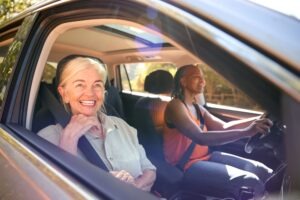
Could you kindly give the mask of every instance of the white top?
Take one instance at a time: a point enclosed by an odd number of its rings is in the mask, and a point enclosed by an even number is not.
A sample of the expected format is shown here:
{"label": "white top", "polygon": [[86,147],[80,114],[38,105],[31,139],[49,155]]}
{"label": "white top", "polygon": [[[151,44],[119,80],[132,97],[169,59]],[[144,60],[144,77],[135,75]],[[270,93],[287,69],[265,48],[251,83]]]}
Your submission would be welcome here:
{"label": "white top", "polygon": [[[135,178],[141,175],[145,169],[149,169],[156,170],[156,167],[147,159],[144,148],[139,144],[137,136],[137,131],[132,127],[128,125],[125,121],[120,118],[112,116],[108,116],[102,113],[101,119],[105,134],[105,138],[102,139],[89,133],[84,134],[88,140],[97,153],[101,158],[109,170],[117,170],[115,171],[123,170],[127,171]],[[38,135],[42,137],[52,143],[58,145],[63,128],[58,124],[54,125],[51,125],[45,128],[38,132]],[[83,154],[78,149],[78,156],[85,159]]]}

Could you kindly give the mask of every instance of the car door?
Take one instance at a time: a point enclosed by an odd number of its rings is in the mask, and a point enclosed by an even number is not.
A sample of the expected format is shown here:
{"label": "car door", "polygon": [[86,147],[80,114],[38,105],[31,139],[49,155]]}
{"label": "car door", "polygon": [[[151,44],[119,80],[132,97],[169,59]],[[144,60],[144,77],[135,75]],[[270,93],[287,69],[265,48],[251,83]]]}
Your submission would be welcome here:
{"label": "car door", "polygon": [[[216,28],[223,31],[234,38],[226,40],[217,34],[207,34],[208,29],[203,30],[199,29],[197,31],[202,33],[207,36],[206,39],[200,40],[198,36],[197,44],[193,43],[190,47],[198,50],[197,52],[208,63],[219,73],[236,85],[265,109],[278,119],[284,121],[287,128],[286,133],[284,137],[286,153],[286,157],[291,164],[288,168],[288,172],[292,175],[295,182],[292,187],[295,192],[299,190],[299,176],[296,172],[295,167],[299,166],[299,162],[293,159],[299,152],[295,141],[299,140],[298,129],[295,120],[299,114],[299,68],[299,57],[295,55],[300,51],[297,36],[300,32],[299,22],[299,18],[291,15],[288,16],[270,9],[259,6],[254,3],[247,1],[233,1],[229,2],[205,1],[189,2],[176,1],[176,6],[187,10],[212,25]],[[226,50],[219,54],[218,47],[206,42],[212,38],[216,45]],[[240,41],[245,45],[243,49],[236,46]],[[207,53],[207,50],[212,54],[211,58]],[[231,56],[238,60],[233,61]],[[194,37],[192,33],[190,37]]]}
{"label": "car door", "polygon": [[[299,68],[295,52],[299,52],[299,45],[291,43],[288,39],[298,41],[295,33],[299,33],[299,26],[293,26],[295,22],[284,17],[279,17],[287,24],[287,29],[282,30],[275,23],[264,24],[257,18],[255,23],[266,26],[276,35],[276,43],[284,47],[288,44],[293,53],[286,52],[273,46],[272,42],[268,41],[268,34],[261,30],[249,25],[242,14],[246,14],[246,19],[251,19],[253,12],[247,13],[249,7],[264,16],[272,18],[273,14],[249,4],[235,1],[231,4],[226,4],[229,8],[224,5],[226,13],[219,12],[220,6],[202,1],[176,1],[171,4],[165,1],[126,1],[66,1],[62,3],[54,3],[26,13],[27,18],[22,24],[19,37],[16,37],[15,43],[9,50],[8,56],[4,61],[6,67],[11,68],[9,82],[5,87],[3,98],[1,104],[1,130],[17,139],[36,151],[35,155],[43,160],[43,155],[61,173],[64,180],[74,180],[80,187],[99,198],[118,199],[145,199],[150,197],[114,180],[94,167],[83,163],[37,137],[30,131],[35,101],[42,73],[48,56],[46,43],[55,29],[62,24],[97,19],[115,19],[126,20],[146,26],[155,25],[162,34],[176,42],[182,48],[194,56],[202,60],[233,83],[237,85],[267,111],[271,112],[278,118],[285,121],[288,129],[286,136],[288,158],[290,162],[289,171],[296,184],[294,186],[295,190],[299,189],[299,172],[299,163],[294,159],[299,153],[297,146],[299,126],[296,119],[299,119]],[[241,18],[229,15],[234,8],[240,8],[243,12],[234,12]],[[291,36],[287,37],[290,27],[292,27]],[[224,22],[225,18],[230,22],[231,26]],[[72,189],[78,190],[73,184]],[[246,24],[250,27],[239,26]],[[285,75],[281,76],[277,70]],[[253,34],[248,35],[247,30]],[[69,181],[67,186],[72,185]]]}
{"label": "car door", "polygon": [[[13,170],[8,171],[10,176],[6,179],[8,184],[6,188],[3,187],[3,196],[10,196],[14,199],[19,199],[23,198],[28,199],[42,198],[59,199],[59,198],[68,199],[156,199],[154,196],[137,189],[114,178],[108,173],[63,151],[39,137],[34,133],[30,131],[31,127],[31,120],[35,98],[38,92],[39,82],[34,79],[35,75],[43,71],[43,66],[40,70],[38,62],[43,58],[44,42],[51,36],[50,32],[59,25],[68,21],[79,21],[87,17],[91,19],[95,17],[88,12],[95,9],[93,2],[92,4],[70,3],[66,8],[63,1],[62,4],[47,5],[52,9],[44,9],[41,13],[36,10],[30,10],[34,13],[27,12],[24,17],[24,21],[20,22],[21,26],[18,31],[12,42],[1,66],[6,76],[1,78],[1,86],[3,97],[1,95],[1,138],[5,140],[1,141],[1,150],[9,153],[6,157],[8,161],[13,160],[9,165]],[[100,19],[102,12],[112,12],[106,6],[112,4],[100,3],[97,7],[96,13],[100,13]],[[20,175],[23,179],[17,184],[13,184]],[[69,18],[64,18],[65,14],[69,14]],[[0,166],[4,167],[7,166],[5,162]],[[16,176],[11,175],[17,170]],[[27,168],[32,168],[29,174]],[[27,186],[31,186],[25,193]],[[12,156],[17,153],[22,155]],[[31,185],[25,185],[28,181]],[[12,191],[17,192],[12,195]],[[85,9],[81,8],[85,5]],[[3,152],[2,156],[6,156]]]}
{"label": "car door", "polygon": [[[299,58],[297,55],[300,49],[297,36],[300,32],[299,20],[290,16],[286,16],[268,9],[259,6],[247,1],[233,1],[229,2],[207,1],[200,1],[177,1],[173,2],[174,7],[167,5],[162,10],[173,10],[167,15],[181,23],[178,24],[170,19],[160,19],[161,23],[169,24],[167,27],[161,27],[160,31],[178,42],[185,49],[195,55],[232,83],[243,91],[259,104],[267,112],[271,113],[276,119],[284,122],[288,128],[285,135],[286,149],[289,152],[299,153],[296,142],[298,138],[297,133],[298,129],[295,120],[299,114]],[[251,112],[238,110],[233,112],[229,109],[208,105],[209,108],[212,112],[225,119],[238,118],[246,114],[253,115]],[[299,162],[294,161],[292,154],[286,156],[291,159],[292,166],[288,167],[296,182],[294,186],[297,191],[299,181],[299,177],[296,172],[294,166],[299,166]],[[262,157],[268,158],[269,154],[267,152],[259,151]],[[276,158],[272,157],[272,163],[276,162]],[[186,10],[186,13],[179,11]]]}
{"label": "car door", "polygon": [[[11,98],[20,100],[20,97],[14,97],[20,88],[15,89],[15,86],[18,85],[24,71],[18,64],[22,65],[22,60],[20,58],[24,44],[26,43],[27,35],[31,28],[35,19],[35,15],[14,22],[11,26],[1,27],[1,85],[1,115],[0,133],[1,187],[1,197],[7,199],[49,199],[62,198],[66,199],[79,198],[88,198],[94,195],[81,189],[83,188],[78,189],[69,181],[73,178],[64,179],[65,174],[55,169],[53,163],[45,157],[41,155],[37,149],[33,148],[32,143],[42,145],[44,141],[38,141],[36,137],[32,137],[32,133],[18,125],[12,125],[15,121],[11,120],[20,113],[9,110]],[[28,135],[27,139],[20,137],[22,135]]]}

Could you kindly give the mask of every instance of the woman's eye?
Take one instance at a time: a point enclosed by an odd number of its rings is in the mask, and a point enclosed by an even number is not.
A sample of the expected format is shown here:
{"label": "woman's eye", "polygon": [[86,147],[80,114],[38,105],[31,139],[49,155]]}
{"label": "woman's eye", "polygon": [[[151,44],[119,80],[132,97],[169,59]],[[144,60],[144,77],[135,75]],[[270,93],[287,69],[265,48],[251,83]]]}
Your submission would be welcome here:
{"label": "woman's eye", "polygon": [[79,83],[80,84],[76,84],[75,87],[76,88],[82,88],[83,86],[83,84]]}
{"label": "woman's eye", "polygon": [[99,83],[98,83],[93,86],[96,88],[102,89],[103,88],[103,84]]}

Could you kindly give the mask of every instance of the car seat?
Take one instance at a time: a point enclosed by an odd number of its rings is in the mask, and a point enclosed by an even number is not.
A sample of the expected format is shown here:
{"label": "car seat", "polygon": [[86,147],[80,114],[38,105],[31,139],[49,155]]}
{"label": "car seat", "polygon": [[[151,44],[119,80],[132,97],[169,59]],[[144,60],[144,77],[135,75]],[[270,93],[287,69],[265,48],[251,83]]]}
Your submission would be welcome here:
{"label": "car seat", "polygon": [[[136,103],[134,109],[134,124],[138,131],[138,136],[140,143],[144,146],[147,156],[151,161],[157,168],[157,178],[153,188],[163,196],[169,198],[174,198],[179,193],[183,177],[183,173],[182,171],[166,162],[163,151],[163,140],[162,135],[160,131],[164,122],[163,123],[163,118],[164,112],[167,102],[162,100],[158,97],[141,97]],[[146,77],[144,86],[144,90],[151,93],[155,94],[170,93],[172,88],[173,82],[172,75],[168,72],[163,70],[158,70],[151,73]]]}
{"label": "car seat", "polygon": [[107,80],[105,86],[106,91],[105,98],[105,106],[107,113],[112,115],[120,117],[124,119],[125,119],[123,104],[121,97],[117,88],[110,84],[110,81]]}

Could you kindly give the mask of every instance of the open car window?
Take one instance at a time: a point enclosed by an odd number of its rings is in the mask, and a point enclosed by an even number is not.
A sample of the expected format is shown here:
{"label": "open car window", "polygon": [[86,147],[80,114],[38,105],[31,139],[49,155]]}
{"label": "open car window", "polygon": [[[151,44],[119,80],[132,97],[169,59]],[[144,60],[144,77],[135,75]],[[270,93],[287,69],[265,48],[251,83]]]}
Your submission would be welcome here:
{"label": "open car window", "polygon": [[[123,1],[52,1],[43,4],[22,15],[33,19],[25,23],[20,48],[21,57],[11,57],[17,67],[17,71],[12,78],[14,84],[8,85],[12,65],[2,65],[1,58],[9,48],[0,40],[0,68],[1,72],[0,93],[0,109],[6,111],[1,119],[1,127],[43,156],[59,170],[77,180],[81,186],[104,198],[116,195],[114,184],[109,178],[102,182],[102,174],[97,175],[97,170],[93,170],[81,161],[65,155],[57,146],[50,145],[37,136],[33,126],[34,122],[44,127],[58,122],[40,119],[37,114],[43,108],[40,92],[41,85],[47,84],[56,92],[54,81],[57,63],[64,57],[71,54],[87,55],[101,59],[107,67],[109,81],[121,99],[125,114],[124,120],[134,127],[133,108],[143,95],[149,95],[143,89],[145,78],[149,73],[158,69],[164,69],[174,75],[179,67],[188,64],[199,64],[204,71],[207,83],[204,95],[206,102],[205,106],[211,113],[225,121],[257,116],[265,110],[272,113],[276,120],[291,124],[288,137],[297,135],[294,120],[298,118],[297,110],[299,98],[299,84],[297,57],[295,52],[299,52],[297,43],[298,29],[285,29],[275,24],[290,28],[296,23],[276,14],[235,1],[228,3],[209,1],[153,1]],[[259,150],[247,156],[268,164],[275,169],[280,161],[271,148],[263,146],[269,150]],[[245,155],[244,148],[245,141],[241,140],[226,146],[219,146],[220,150]],[[267,16],[270,21],[259,21],[256,16]],[[257,15],[248,14],[254,10]],[[273,19],[281,19],[276,24]],[[295,140],[287,140],[293,145]],[[128,189],[120,186],[122,191]],[[284,140],[279,139],[284,146]],[[241,5],[237,7],[231,5]]]}
{"label": "open car window", "polygon": [[16,29],[12,29],[14,30],[7,33],[4,33],[6,32],[0,34],[1,37],[0,42],[0,72],[1,76],[0,85],[0,114],[1,116],[2,104],[2,103],[4,99],[7,87],[8,87],[9,81],[12,75],[13,75],[12,72],[13,69],[10,67],[5,67],[3,63],[4,61],[5,56],[6,56],[10,46],[16,33],[17,33],[17,27]]}
{"label": "open car window", "polygon": [[122,64],[119,66],[120,70],[121,78],[121,83],[122,89],[123,91],[144,92],[144,84],[146,76],[150,74],[150,73],[159,69],[164,70],[169,72],[174,76],[177,69],[175,65],[171,63],[165,63],[157,62],[159,63],[154,62],[152,63],[148,62],[150,63],[136,63]]}

